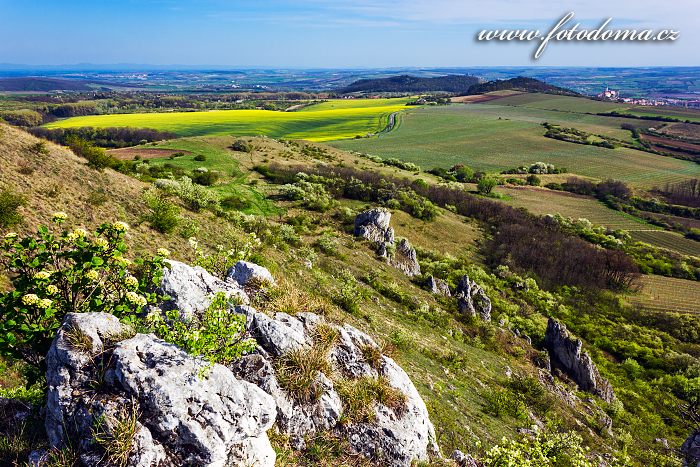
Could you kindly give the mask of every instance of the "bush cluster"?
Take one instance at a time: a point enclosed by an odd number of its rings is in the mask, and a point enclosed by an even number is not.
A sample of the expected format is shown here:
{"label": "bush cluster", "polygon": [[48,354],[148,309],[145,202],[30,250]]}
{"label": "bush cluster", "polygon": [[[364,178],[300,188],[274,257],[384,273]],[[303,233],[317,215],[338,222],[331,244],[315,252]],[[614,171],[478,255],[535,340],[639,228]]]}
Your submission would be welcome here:
{"label": "bush cluster", "polygon": [[159,282],[163,258],[167,252],[139,260],[135,265],[125,257],[127,248],[123,240],[128,226],[123,223],[104,224],[92,234],[81,228],[70,230],[61,229],[66,219],[65,213],[56,213],[54,217],[55,229],[41,225],[35,235],[21,237],[13,233],[6,234],[0,244],[0,263],[11,275],[14,290],[0,294],[0,354],[21,359],[38,368],[43,366],[46,353],[56,332],[68,312],[106,312],[130,320],[148,304],[156,302],[156,296],[151,291],[154,284]]}

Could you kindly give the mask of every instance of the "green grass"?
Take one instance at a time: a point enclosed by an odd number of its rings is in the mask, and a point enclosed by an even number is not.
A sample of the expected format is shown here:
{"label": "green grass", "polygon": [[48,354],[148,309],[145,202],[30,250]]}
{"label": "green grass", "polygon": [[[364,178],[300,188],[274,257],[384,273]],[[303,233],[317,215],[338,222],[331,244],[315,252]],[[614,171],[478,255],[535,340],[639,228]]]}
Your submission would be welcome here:
{"label": "green grass", "polygon": [[[255,186],[248,184],[248,176],[238,168],[242,160],[247,157],[246,153],[236,152],[226,149],[234,140],[231,138],[215,137],[213,138],[183,138],[143,147],[150,148],[178,149],[191,152],[191,154],[173,159],[165,158],[150,159],[148,164],[155,165],[171,164],[184,170],[189,173],[199,167],[206,167],[207,169],[219,171],[222,175],[220,181],[210,188],[223,197],[235,194],[240,195],[250,203],[251,207],[242,210],[247,214],[270,215],[279,213],[280,209],[260,191]],[[194,161],[196,155],[205,155],[206,161]]]}
{"label": "green grass", "polygon": [[220,110],[200,112],[177,112],[101,115],[76,117],[49,123],[47,128],[93,127],[101,128],[110,127],[129,127],[148,128],[175,133],[179,136],[246,135],[264,135],[276,138],[305,139],[313,141],[323,141],[349,138],[379,131],[386,126],[387,118],[390,113],[406,109],[405,103],[410,99],[362,99],[334,100],[310,106],[295,112],[289,112],[258,110]]}
{"label": "green grass", "polygon": [[611,118],[564,112],[489,104],[456,104],[444,107],[424,107],[400,114],[401,125],[390,133],[371,138],[333,142],[332,145],[342,149],[354,150],[387,158],[392,157],[415,163],[424,168],[439,166],[448,167],[458,163],[464,163],[478,170],[493,172],[541,161],[567,168],[571,172],[598,179],[617,178],[637,187],[647,188],[700,175],[700,168],[697,164],[626,148],[608,149],[559,141],[543,137],[545,130],[540,124],[545,121],[618,137],[623,130],[616,128]]}

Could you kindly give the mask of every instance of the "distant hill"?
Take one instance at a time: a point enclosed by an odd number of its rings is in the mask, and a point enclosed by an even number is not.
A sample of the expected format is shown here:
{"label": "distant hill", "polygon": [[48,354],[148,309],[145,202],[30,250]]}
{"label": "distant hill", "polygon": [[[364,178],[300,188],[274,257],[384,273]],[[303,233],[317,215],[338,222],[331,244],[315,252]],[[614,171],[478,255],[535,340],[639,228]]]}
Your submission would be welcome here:
{"label": "distant hill", "polygon": [[0,78],[0,91],[8,91],[19,92],[23,91],[32,92],[42,92],[63,90],[70,91],[84,91],[92,89],[83,81],[37,77],[22,77],[18,78]]}
{"label": "distant hill", "polygon": [[513,90],[529,92],[536,92],[574,96],[579,96],[580,94],[568,89],[548,84],[537,79],[524,77],[517,77],[505,80],[496,80],[478,84],[470,87],[466,94],[469,95],[481,94],[496,91],[509,90]]}
{"label": "distant hill", "polygon": [[342,93],[367,92],[426,92],[441,91],[455,93],[466,93],[470,88],[478,83],[478,78],[470,75],[450,75],[438,77],[428,78],[417,77],[408,75],[401,75],[386,78],[372,79],[362,79],[354,82],[346,87],[339,90]]}

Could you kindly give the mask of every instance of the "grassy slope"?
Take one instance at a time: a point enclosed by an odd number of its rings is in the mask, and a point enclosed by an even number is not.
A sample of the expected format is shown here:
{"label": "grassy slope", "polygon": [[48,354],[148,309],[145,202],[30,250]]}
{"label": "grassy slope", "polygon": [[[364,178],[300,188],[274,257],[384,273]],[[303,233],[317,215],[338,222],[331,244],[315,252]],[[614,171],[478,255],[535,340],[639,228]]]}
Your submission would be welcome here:
{"label": "grassy slope", "polygon": [[169,131],[181,136],[226,135],[265,135],[277,138],[304,139],[320,141],[349,138],[379,131],[386,125],[387,116],[392,112],[403,110],[408,99],[364,99],[331,101],[307,107],[297,112],[288,112],[257,110],[228,110],[197,112],[180,112],[133,114],[122,114],[76,117],[51,123],[45,126],[52,128],[83,127],[138,127]]}
{"label": "grassy slope", "polygon": [[[454,318],[448,317],[448,325],[436,326],[422,315],[384,297],[363,285],[365,297],[361,302],[361,313],[355,317],[338,309],[331,312],[330,320],[350,322],[384,342],[391,342],[398,333],[410,344],[396,351],[395,358],[406,370],[425,399],[436,427],[440,444],[446,454],[458,447],[478,453],[477,440],[485,447],[499,442],[502,436],[513,437],[524,422],[507,416],[495,417],[484,412],[485,396],[488,391],[503,384],[508,369],[520,374],[532,374],[537,371],[522,354],[534,351],[524,340],[514,338],[509,332],[500,331],[496,337],[508,351],[496,350],[455,335],[452,331],[461,326]],[[139,223],[146,210],[139,197],[146,185],[136,180],[108,170],[102,173],[88,168],[68,150],[49,144],[50,154],[43,156],[32,154],[28,148],[37,140],[22,132],[3,125],[0,129],[0,185],[24,194],[30,203],[23,211],[27,222],[17,231],[31,231],[40,223],[47,223],[55,210],[67,211],[73,225],[95,226],[103,221],[123,220],[133,225],[127,238],[132,249],[152,251],[161,246],[169,248],[177,259],[190,260],[185,240],[176,235],[162,235]],[[433,296],[413,284],[406,276],[376,259],[368,245],[355,239],[328,216],[291,209],[288,214],[307,214],[315,218],[314,227],[304,237],[304,243],[310,245],[323,231],[332,232],[339,244],[338,256],[320,255],[312,271],[306,267],[296,249],[288,251],[267,247],[264,255],[275,276],[284,278],[312,294],[324,294],[330,301],[338,287],[337,272],[349,269],[357,278],[369,272],[380,272],[385,283],[394,283],[408,294],[423,302],[438,307]],[[442,211],[440,218],[432,224],[418,221],[401,212],[396,212],[392,222],[398,234],[407,236],[417,246],[455,255],[473,255],[475,243],[483,234],[477,226],[450,212]],[[255,139],[256,150],[240,166],[245,173],[248,166],[268,159],[283,163],[314,162],[288,147],[273,140]],[[201,243],[211,246],[224,241],[228,231],[237,229],[210,215],[186,213],[202,225]],[[571,408],[557,398],[551,410],[567,427],[586,426],[586,416],[583,407]],[[349,154],[333,151],[331,157],[372,170],[394,173],[396,169],[377,166]],[[598,449],[607,450],[604,439],[584,427],[582,431],[588,443]],[[109,198],[104,204],[94,205],[89,201],[94,193],[103,188]],[[18,172],[25,164],[36,168],[30,176]],[[214,139],[206,144],[223,146],[228,142],[224,139]],[[450,362],[449,356],[459,356],[459,367]],[[57,193],[50,196],[45,193],[58,185]],[[348,206],[361,207],[356,203],[348,202]]]}
{"label": "grassy slope", "polygon": [[447,167],[463,162],[477,170],[497,171],[542,161],[566,168],[571,172],[598,179],[617,178],[638,187],[646,188],[700,175],[700,167],[693,163],[625,148],[608,149],[565,142],[544,137],[542,122],[546,121],[617,136],[619,131],[610,123],[609,118],[563,112],[495,105],[501,99],[484,104],[455,104],[445,107],[429,107],[412,110],[400,116],[401,125],[395,130],[379,137],[333,142],[336,147],[363,152],[384,157],[394,157],[418,164],[427,169],[436,166]]}
{"label": "grassy slope", "polygon": [[[349,321],[384,342],[393,342],[399,334],[407,344],[399,348],[395,356],[411,377],[428,406],[443,452],[459,447],[478,454],[477,440],[489,447],[503,436],[514,437],[517,429],[530,423],[507,416],[495,417],[484,412],[488,391],[504,386],[507,369],[522,374],[536,374],[536,368],[523,356],[536,351],[522,340],[501,329],[489,342],[459,336],[456,330],[465,328],[454,316],[448,316],[446,323],[436,325],[428,315],[386,298],[364,285],[359,314],[354,315],[335,309],[329,317],[335,321]],[[92,225],[101,221],[121,219],[136,225],[145,211],[139,195],[145,184],[107,170],[103,175],[86,167],[70,153],[53,145],[49,156],[32,155],[27,151],[35,139],[9,127],[0,126],[0,170],[3,179],[30,198],[30,209],[25,210],[28,230],[37,222],[46,222],[52,210],[65,209],[79,224]],[[305,266],[302,248],[266,247],[262,254],[275,276],[285,278],[311,294],[320,294],[331,300],[337,296],[339,271],[348,270],[358,278],[369,272],[378,272],[385,284],[393,283],[408,295],[431,306],[441,306],[434,298],[396,270],[375,259],[368,245],[355,239],[329,214],[310,213],[287,203],[278,203],[279,217],[300,214],[311,216],[314,221],[303,236],[304,246],[312,245],[324,231],[332,234],[339,244],[337,257],[320,254],[311,271]],[[256,149],[251,153],[235,153],[225,149],[233,139],[221,138],[169,141],[168,146],[207,152],[209,166],[237,170],[241,179],[258,180],[255,191],[272,194],[277,189],[248,171],[255,165],[267,161],[292,164],[313,164],[319,162],[302,154],[299,146],[263,138],[250,139]],[[394,213],[392,223],[398,235],[408,237],[414,245],[456,256],[465,256],[477,265],[476,244],[485,236],[478,225],[442,209],[440,217],[433,223],[418,221],[401,212]],[[608,451],[613,441],[596,433],[584,407],[577,403],[571,408],[560,398],[553,398],[551,415],[566,428],[577,427],[593,450]],[[170,248],[178,258],[187,259],[188,248],[182,238],[157,234],[143,224],[130,231],[130,245],[139,249]],[[384,173],[436,181],[434,177],[424,174],[415,175],[392,167],[380,166],[360,157],[330,148],[323,160]],[[201,242],[213,245],[224,240],[231,226],[209,215],[186,213],[202,225]],[[87,201],[95,188],[94,180],[100,180],[101,186],[109,189],[110,201],[96,207]],[[594,357],[611,372],[619,372],[619,363],[612,360],[608,363],[599,352]],[[44,187],[61,184],[64,189],[51,199],[43,195]],[[23,162],[37,167],[31,177],[18,172]],[[511,302],[518,313],[530,314],[539,311]],[[680,442],[678,434],[662,433],[674,445]],[[504,291],[492,290],[492,297],[508,300]],[[362,203],[343,201],[344,205],[360,210]],[[196,165],[192,160],[179,158],[169,162]],[[545,324],[544,317],[537,314],[541,334]],[[642,428],[631,422],[630,429]],[[616,382],[625,377],[618,373]]]}

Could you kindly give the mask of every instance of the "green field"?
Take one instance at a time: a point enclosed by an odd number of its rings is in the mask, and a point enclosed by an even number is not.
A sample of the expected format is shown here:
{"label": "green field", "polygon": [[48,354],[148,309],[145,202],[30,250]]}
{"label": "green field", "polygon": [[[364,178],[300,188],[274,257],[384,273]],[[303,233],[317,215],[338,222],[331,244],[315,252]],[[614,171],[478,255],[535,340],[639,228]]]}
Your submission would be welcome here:
{"label": "green field", "polygon": [[498,187],[497,192],[507,195],[509,204],[518,207],[522,207],[537,215],[553,214],[558,213],[565,217],[578,218],[586,218],[596,225],[600,225],[612,229],[621,229],[629,232],[634,240],[645,242],[657,247],[669,249],[687,255],[692,255],[700,257],[700,242],[688,239],[677,233],[664,230],[625,213],[611,209],[601,202],[593,198],[539,188],[523,187]]}
{"label": "green field", "polygon": [[[620,124],[629,119],[604,117],[579,113],[494,104],[513,98],[508,97],[483,104],[455,104],[443,107],[427,107],[411,110],[400,115],[400,125],[392,132],[372,138],[332,142],[335,147],[386,157],[393,157],[418,164],[423,168],[448,167],[458,163],[464,163],[478,170],[494,172],[540,161],[567,168],[569,172],[600,179],[616,178],[638,187],[647,188],[700,175],[700,168],[697,164],[626,148],[608,149],[545,138],[541,123],[546,121],[587,131],[622,138],[629,138],[629,132],[620,129]],[[584,104],[592,101],[577,99]]]}
{"label": "green field", "polygon": [[[661,107],[652,107],[613,102],[609,102],[566,96],[536,94],[538,93],[526,93],[507,97],[491,102],[500,105],[511,105],[534,109],[541,109],[577,113],[589,113],[620,112],[640,116],[663,116],[693,121],[700,122],[700,111],[669,106]],[[653,122],[642,121],[638,124],[653,126]]]}
{"label": "green field", "polygon": [[697,282],[693,281],[653,275],[644,275],[639,278],[640,292],[628,298],[631,303],[647,310],[663,312],[700,313],[700,289]]}
{"label": "green field", "polygon": [[405,104],[410,98],[399,99],[359,99],[333,100],[303,108],[299,111],[289,112],[261,110],[219,110],[199,112],[178,112],[156,113],[116,114],[75,117],[46,124],[46,128],[93,127],[99,128],[114,127],[127,127],[148,128],[175,133],[179,136],[254,135],[264,135],[276,138],[301,139],[320,141],[343,139],[380,131],[386,126],[388,115],[394,112],[407,109]]}

